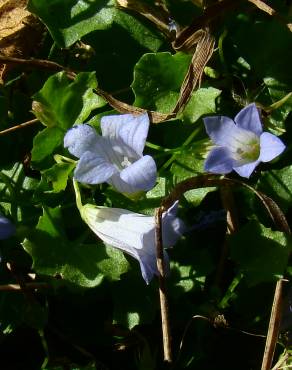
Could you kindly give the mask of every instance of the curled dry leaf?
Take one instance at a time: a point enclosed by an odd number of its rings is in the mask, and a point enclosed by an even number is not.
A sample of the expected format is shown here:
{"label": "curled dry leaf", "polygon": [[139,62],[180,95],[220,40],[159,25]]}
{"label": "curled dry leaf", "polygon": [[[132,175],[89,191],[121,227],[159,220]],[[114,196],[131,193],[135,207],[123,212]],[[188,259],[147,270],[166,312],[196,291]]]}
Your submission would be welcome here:
{"label": "curled dry leaf", "polygon": [[[39,44],[42,37],[42,32],[43,28],[37,18],[29,12],[26,8],[28,0],[0,0],[0,47],[2,55],[10,57],[30,57]],[[3,83],[6,74],[13,64],[0,64],[0,83]]]}
{"label": "curled dry leaf", "polygon": [[102,97],[115,109],[119,112],[124,114],[128,114],[129,113],[135,115],[139,115],[144,113],[147,112],[151,123],[159,123],[170,119],[175,117],[175,113],[172,113],[166,114],[158,112],[145,110],[145,109],[133,106],[123,102],[115,98],[110,94],[96,87],[95,91],[98,95]]}
{"label": "curled dry leaf", "polygon": [[156,1],[154,7],[142,1],[130,0],[117,0],[118,7],[133,11],[145,17],[151,22],[163,33],[169,38],[172,39],[173,36],[169,28],[169,24],[170,14],[163,1]]}
{"label": "curled dry leaf", "polygon": [[214,36],[210,32],[209,27],[206,27],[197,31],[193,34],[183,43],[185,47],[189,50],[195,47],[195,51],[192,58],[191,63],[189,67],[180,90],[180,95],[176,105],[173,110],[173,113],[177,113],[182,110],[186,105],[191,97],[192,94],[195,89],[200,87],[203,73],[204,69],[207,64],[213,53],[215,44],[215,40]]}

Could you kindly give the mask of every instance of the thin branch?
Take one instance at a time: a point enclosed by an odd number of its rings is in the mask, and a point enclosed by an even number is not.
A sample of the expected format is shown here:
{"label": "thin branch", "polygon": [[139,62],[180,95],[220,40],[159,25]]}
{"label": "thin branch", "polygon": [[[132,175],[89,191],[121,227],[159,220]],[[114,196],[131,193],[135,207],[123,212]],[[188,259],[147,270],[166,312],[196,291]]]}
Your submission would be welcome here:
{"label": "thin branch", "polygon": [[36,67],[42,69],[47,69],[57,71],[64,70],[68,70],[63,66],[55,62],[49,61],[50,60],[36,59],[27,59],[12,57],[7,56],[3,55],[0,55],[0,61],[4,64],[17,64],[30,67]]}
{"label": "thin branch", "polygon": [[[160,208],[161,212],[166,210],[187,191],[193,189],[205,187],[222,186],[230,185],[235,186],[242,186],[250,190],[259,198],[269,214],[276,227],[281,231],[287,234],[292,234],[288,223],[282,211],[274,201],[263,193],[255,189],[249,185],[239,180],[211,175],[203,175],[187,179],[176,185],[172,192],[165,198],[163,200]],[[270,370],[272,363],[275,349],[277,342],[279,331],[282,307],[282,279],[277,281],[271,315],[267,337],[263,361],[261,370]]]}
{"label": "thin branch", "polygon": [[[47,289],[51,288],[51,285],[47,283],[43,283],[39,282],[41,283],[26,283],[25,285],[25,289],[33,290],[36,289]],[[0,291],[22,291],[23,289],[23,287],[19,284],[6,284],[4,285],[0,285]]]}
{"label": "thin branch", "polygon": [[246,183],[236,179],[232,179],[225,177],[207,174],[189,178],[177,184],[167,197],[164,198],[161,204],[163,211],[166,211],[175,201],[180,199],[180,198],[186,191],[199,188],[220,186],[224,186],[228,185],[233,186],[241,186],[246,188],[253,192],[261,201],[263,205],[266,209],[275,225],[280,231],[290,234],[291,232],[289,225],[283,213],[277,204],[273,200],[263,193],[255,189],[251,186]]}
{"label": "thin branch", "polygon": [[261,370],[270,370],[272,366],[273,359],[276,346],[278,338],[280,325],[281,321],[282,307],[282,301],[283,279],[278,279],[275,290],[273,303],[271,313],[269,325],[266,342],[264,353]]}
{"label": "thin branch", "polygon": [[30,126],[40,121],[37,119],[33,119],[26,122],[22,123],[18,125],[13,126],[7,129],[0,131],[0,136],[4,135],[17,130],[25,127]]}
{"label": "thin branch", "polygon": [[292,32],[292,24],[286,22],[286,19],[279,14],[271,7],[263,1],[261,0],[246,0],[256,6],[257,8],[270,15],[271,16],[273,16],[277,19],[283,24]]}
{"label": "thin branch", "polygon": [[169,316],[169,311],[167,295],[166,288],[166,273],[165,268],[163,248],[162,233],[162,207],[156,209],[155,214],[155,237],[157,258],[157,262],[159,286],[160,305],[161,313],[162,328],[163,342],[164,360],[168,365],[172,364],[173,359],[171,345],[171,338]]}
{"label": "thin branch", "polygon": [[[231,187],[227,185],[220,188],[221,202],[222,200],[223,207],[226,211],[226,218],[227,226],[226,235],[230,235],[238,230],[238,225],[239,225],[237,212],[232,191]],[[220,282],[221,282],[224,269],[228,253],[228,242],[226,238],[225,238],[218,266],[215,280],[217,285],[220,286]]]}
{"label": "thin branch", "polygon": [[65,71],[69,79],[73,80],[76,76],[76,73],[72,71],[68,68],[57,63],[52,61],[40,59],[25,59],[13,57],[6,56],[0,54],[0,61],[4,64],[17,64],[26,67],[31,68],[35,68],[54,71]]}

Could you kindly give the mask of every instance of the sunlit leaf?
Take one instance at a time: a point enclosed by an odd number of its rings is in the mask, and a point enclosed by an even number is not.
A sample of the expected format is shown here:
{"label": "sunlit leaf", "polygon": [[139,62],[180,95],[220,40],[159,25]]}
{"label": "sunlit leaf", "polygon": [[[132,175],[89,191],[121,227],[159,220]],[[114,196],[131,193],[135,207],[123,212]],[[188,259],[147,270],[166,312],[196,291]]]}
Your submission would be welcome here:
{"label": "sunlit leaf", "polygon": [[281,232],[272,230],[263,226],[255,221],[252,221],[242,228],[235,234],[230,237],[231,256],[236,262],[240,271],[242,271],[248,282],[252,285],[257,284],[261,282],[274,281],[283,276],[287,266],[289,255],[292,249],[292,242],[291,237]]}
{"label": "sunlit leaf", "polygon": [[91,111],[105,104],[105,102],[92,92],[97,85],[94,72],[83,72],[77,75],[74,81],[70,81],[64,72],[60,72],[50,77],[39,92],[34,95],[33,111],[36,116],[47,128],[37,134],[34,139],[34,143],[32,153],[32,161],[39,162],[46,158],[49,154],[53,153],[56,148],[62,144],[64,134],[73,124],[84,122],[89,115]]}
{"label": "sunlit leaf", "polygon": [[48,28],[54,40],[62,47],[68,47],[85,35],[95,30],[103,30],[110,26],[114,18],[114,6],[112,0],[95,0],[91,1],[73,0],[47,0],[45,3],[41,0],[30,0],[28,9],[35,14],[40,17]]}
{"label": "sunlit leaf", "polygon": [[172,55],[170,53],[162,52],[163,53],[149,54],[145,54],[136,65],[134,71],[134,80],[132,84],[132,87],[135,94],[135,105],[148,109],[155,110],[165,113],[171,112],[174,107],[179,94],[180,88],[192,56],[183,53],[179,53]]}
{"label": "sunlit leaf", "polygon": [[43,210],[43,214],[40,218],[36,229],[31,232],[23,243],[24,248],[31,256],[33,260],[33,267],[38,273],[51,276],[59,275],[64,279],[81,286],[86,287],[93,287],[100,284],[105,276],[110,279],[117,280],[122,273],[126,272],[128,268],[128,264],[123,255],[120,251],[109,248],[105,248],[102,243],[90,244],[85,244],[69,241],[66,236],[63,227],[61,207],[47,208]]}

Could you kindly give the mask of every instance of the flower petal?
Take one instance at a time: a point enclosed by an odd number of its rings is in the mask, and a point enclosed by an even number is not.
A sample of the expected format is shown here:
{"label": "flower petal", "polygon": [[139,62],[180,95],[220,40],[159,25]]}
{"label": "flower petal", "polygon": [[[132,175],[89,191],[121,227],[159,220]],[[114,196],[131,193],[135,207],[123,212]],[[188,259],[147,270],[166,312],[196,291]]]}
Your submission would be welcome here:
{"label": "flower petal", "polygon": [[184,223],[180,218],[176,217],[178,206],[178,201],[176,201],[162,216],[162,229],[163,247],[166,248],[173,246],[186,230],[186,227]]}
{"label": "flower petal", "polygon": [[126,251],[130,253],[131,249],[141,249],[149,243],[154,244],[154,219],[153,217],[140,214],[124,209],[95,206],[87,204],[88,205],[83,206],[82,212],[82,216],[85,221],[93,231],[96,234],[106,243],[113,246]]}
{"label": "flower petal", "polygon": [[85,205],[82,212],[83,218],[96,235],[100,237],[105,243],[121,250],[139,261],[142,275],[148,285],[154,274],[157,274],[156,257],[155,238],[154,225],[155,227],[154,217],[138,214],[127,210],[115,208],[100,207],[89,205]]}
{"label": "flower petal", "polygon": [[259,137],[263,130],[259,112],[255,104],[256,103],[252,103],[247,106],[240,111],[236,116],[234,120],[237,126],[243,129],[254,132]]}
{"label": "flower petal", "polygon": [[97,184],[102,183],[108,180],[114,173],[118,172],[115,166],[108,162],[101,156],[97,154],[90,152],[85,152],[81,157],[74,172],[74,176],[76,180],[82,183],[91,184]]}
{"label": "flower petal", "polygon": [[[138,258],[140,265],[142,276],[147,284],[149,284],[152,279],[154,275],[158,275],[157,263],[156,254],[156,250],[154,249],[152,253],[148,254],[142,253],[145,251],[143,250],[139,251],[139,256]],[[167,253],[168,252],[164,251],[164,262],[166,275],[168,275],[170,270],[169,258]]]}
{"label": "flower petal", "polygon": [[205,162],[204,167],[205,171],[217,174],[226,174],[231,172],[233,168],[234,161],[229,150],[227,148],[223,147],[214,147],[210,152]]}
{"label": "flower petal", "polygon": [[80,158],[84,152],[90,151],[92,152],[96,150],[98,144],[98,140],[99,136],[94,128],[89,125],[85,124],[82,124],[75,126],[68,130],[64,138],[64,147],[68,148],[68,151],[73,155]]}
{"label": "flower petal", "polygon": [[[82,218],[93,231],[98,236],[106,243],[121,250],[135,258],[139,261],[142,275],[148,285],[153,276],[158,274],[156,260],[155,227],[155,221],[153,216],[148,216],[132,212],[124,209],[103,207],[85,204],[80,211]],[[169,231],[174,234],[175,241],[181,234],[181,228],[175,230],[174,232],[169,229],[172,225],[176,226],[175,217],[177,206],[176,202],[167,212],[163,214],[163,227],[166,227],[165,231]],[[166,252],[164,253],[166,272],[169,272],[169,260]],[[174,240],[172,237],[171,243],[173,246]],[[181,225],[182,221],[180,221],[179,226]]]}
{"label": "flower petal", "polygon": [[235,124],[230,118],[223,116],[216,116],[212,117],[207,117],[203,119],[207,133],[216,145],[224,146],[228,147],[230,143],[230,139],[238,134],[238,129]]}
{"label": "flower petal", "polygon": [[0,240],[3,240],[8,238],[14,234],[16,230],[14,225],[10,220],[5,217],[1,215],[0,216]]}
{"label": "flower petal", "polygon": [[148,155],[141,158],[120,172],[120,179],[124,182],[123,187],[126,183],[128,186],[128,190],[123,190],[127,192],[132,192],[144,190],[146,191],[154,187],[156,180],[157,174],[157,170],[156,165],[152,157]]}
{"label": "flower petal", "polygon": [[149,118],[147,113],[137,116],[131,114],[127,114],[110,116],[106,116],[101,119],[101,125],[102,135],[111,139],[115,140],[120,140],[131,148],[140,156],[142,156],[143,151],[148,133],[149,127]]}
{"label": "flower petal", "polygon": [[276,136],[270,133],[266,132],[264,132],[260,137],[260,161],[265,162],[271,161],[279,155],[284,151],[286,147],[282,141]]}
{"label": "flower petal", "polygon": [[252,173],[257,165],[260,163],[260,160],[256,160],[256,161],[246,164],[236,167],[232,168],[241,176],[247,178],[249,178]]}

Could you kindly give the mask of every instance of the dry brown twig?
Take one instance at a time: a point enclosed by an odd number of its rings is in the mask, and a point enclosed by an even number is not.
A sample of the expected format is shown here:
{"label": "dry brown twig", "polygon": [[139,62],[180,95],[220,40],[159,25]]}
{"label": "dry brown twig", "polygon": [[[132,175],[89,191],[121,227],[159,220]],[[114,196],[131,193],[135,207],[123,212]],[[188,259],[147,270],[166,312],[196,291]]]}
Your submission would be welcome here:
{"label": "dry brown twig", "polygon": [[32,125],[40,121],[37,119],[33,119],[28,121],[27,121],[23,123],[13,126],[4,130],[0,131],[0,136],[7,134],[11,132],[13,132],[19,129],[27,127]]}
{"label": "dry brown twig", "polygon": [[172,354],[170,325],[168,301],[166,289],[166,273],[165,268],[163,247],[162,236],[162,211],[161,207],[155,210],[155,237],[157,258],[157,262],[159,286],[160,307],[161,313],[162,330],[163,342],[164,360],[168,365],[172,364],[173,358]]}
{"label": "dry brown twig", "polygon": [[[225,177],[220,177],[213,175],[203,175],[187,179],[178,184],[168,196],[161,202],[160,213],[165,212],[177,200],[179,200],[184,193],[189,190],[205,187],[224,186],[242,186],[250,190],[259,198],[269,214],[277,229],[287,234],[291,233],[289,225],[284,215],[276,203],[272,199],[243,182]],[[261,370],[270,370],[271,368],[275,349],[278,338],[282,307],[282,288],[283,278],[277,281],[274,298],[270,320],[267,337],[263,361]]]}
{"label": "dry brown twig", "polygon": [[[48,289],[52,287],[47,283],[37,282],[33,282],[31,283],[26,283],[25,285],[25,289],[31,290],[42,289]],[[22,291],[23,289],[23,287],[19,284],[6,284],[4,285],[0,285],[0,291]]]}

